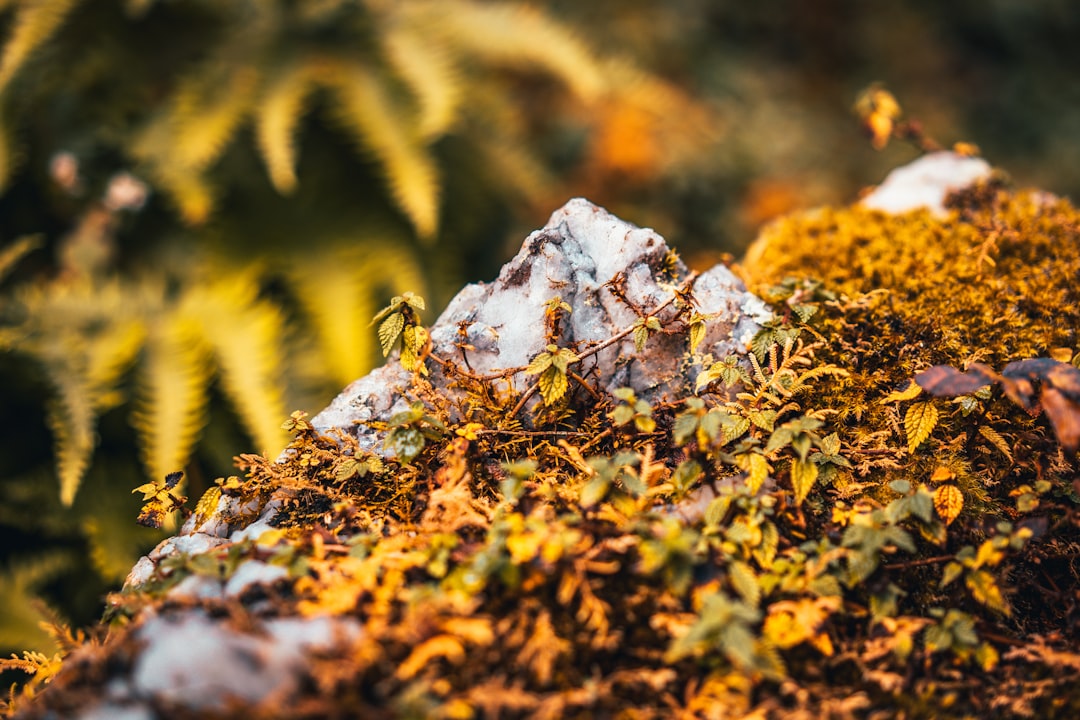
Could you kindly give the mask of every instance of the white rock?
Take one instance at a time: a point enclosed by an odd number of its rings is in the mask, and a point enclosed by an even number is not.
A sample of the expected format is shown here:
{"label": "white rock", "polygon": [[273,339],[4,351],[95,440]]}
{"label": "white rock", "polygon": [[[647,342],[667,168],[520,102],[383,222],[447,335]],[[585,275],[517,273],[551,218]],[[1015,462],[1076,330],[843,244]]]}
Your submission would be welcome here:
{"label": "white rock", "polygon": [[991,176],[992,168],[985,160],[949,152],[939,152],[926,155],[906,165],[891,171],[883,183],[861,201],[862,206],[895,214],[926,207],[936,216],[942,217],[948,214],[943,203],[949,194],[966,188]]}
{"label": "white rock", "polygon": [[287,569],[279,565],[273,565],[257,560],[247,560],[239,565],[229,578],[224,587],[224,593],[228,596],[235,596],[241,594],[252,585],[257,584],[269,585],[280,579],[285,578],[288,574]]}
{"label": "white rock", "polygon": [[[558,296],[571,307],[557,344],[583,351],[631,326],[639,315],[605,285],[620,276],[626,299],[646,313],[672,298],[672,290],[687,278],[687,268],[678,261],[672,278],[664,277],[661,269],[670,248],[656,232],[629,224],[583,199],[573,199],[553,214],[545,227],[529,235],[518,254],[504,266],[495,282],[468,285],[454,298],[430,330],[434,354],[464,366],[459,328],[463,327],[472,350],[467,351],[468,366],[474,374],[491,374],[506,369],[525,366],[548,345],[544,321],[547,303]],[[609,392],[619,387],[631,386],[639,396],[651,401],[675,399],[690,392],[698,369],[682,362],[686,348],[685,334],[653,334],[643,352],[637,353],[629,336],[583,362],[581,375],[592,372],[600,388]],[[727,268],[718,266],[699,276],[693,288],[699,311],[708,318],[706,338],[698,351],[718,357],[744,352],[747,341],[770,314]],[[322,432],[337,428],[356,433],[364,448],[380,449],[376,435],[356,422],[384,418],[405,406],[403,391],[411,379],[394,359],[348,387],[311,423]],[[536,378],[517,371],[510,379],[520,393]],[[444,388],[449,384],[437,365],[430,363],[433,384]],[[677,311],[670,306],[657,316],[663,326],[671,323]]]}
{"label": "white rock", "polygon": [[136,632],[136,639],[145,645],[136,658],[132,674],[132,689],[135,696],[161,703],[175,704],[190,710],[209,711],[223,708],[230,698],[250,704],[273,697],[285,699],[298,688],[299,676],[297,670],[304,665],[307,652],[353,641],[360,631],[357,622],[350,618],[319,617],[310,619],[290,618],[269,620],[264,623],[264,633],[240,633],[229,628],[225,622],[208,618],[202,611],[190,610],[175,618],[149,617]]}

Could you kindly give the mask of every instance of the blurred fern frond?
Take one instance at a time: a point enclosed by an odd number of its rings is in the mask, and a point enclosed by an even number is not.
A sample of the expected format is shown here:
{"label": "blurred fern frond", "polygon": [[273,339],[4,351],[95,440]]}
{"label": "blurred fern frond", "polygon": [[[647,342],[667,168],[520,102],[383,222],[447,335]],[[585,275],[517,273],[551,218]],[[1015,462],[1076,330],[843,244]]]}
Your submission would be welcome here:
{"label": "blurred fern frond", "polygon": [[[159,87],[129,87],[127,95],[151,100],[146,108],[126,120],[127,129],[108,137],[171,198],[184,221],[199,225],[209,219],[223,191],[211,172],[244,126],[252,124],[257,148],[275,190],[285,195],[297,186],[297,135],[313,94],[326,103],[330,115],[357,137],[363,153],[371,156],[384,175],[390,197],[421,239],[433,238],[438,229],[441,182],[433,147],[444,136],[468,131],[472,125],[461,122],[495,85],[497,102],[513,105],[506,69],[549,77],[580,101],[595,100],[608,84],[602,66],[568,28],[543,11],[528,5],[461,0],[388,3],[377,0],[316,5],[280,1],[220,3],[129,4],[128,24],[153,22],[155,13],[207,12],[217,32],[201,34],[202,58]],[[48,76],[51,59],[36,51],[62,35],[64,19],[79,8],[76,0],[19,3],[0,61],[0,102],[29,114],[39,92],[30,78]],[[97,83],[131,83],[120,67],[109,73],[105,54]],[[19,82],[20,98],[12,98],[11,83]]]}
{"label": "blurred fern frond", "polygon": [[273,453],[285,445],[285,438],[279,422],[287,414],[281,388],[280,346],[283,334],[281,310],[258,297],[258,284],[253,274],[230,273],[207,284],[188,287],[174,300],[164,297],[157,279],[97,284],[59,281],[19,288],[12,300],[0,305],[7,322],[9,349],[31,358],[41,367],[55,391],[47,416],[54,435],[61,500],[70,506],[89,464],[96,442],[95,425],[101,413],[125,401],[117,386],[129,368],[138,363],[138,399],[133,418],[146,469],[153,478],[185,466],[204,421],[207,388],[216,368],[226,393],[257,446]]}
{"label": "blurred fern frond", "polygon": [[174,309],[160,319],[149,331],[138,373],[132,422],[141,436],[141,458],[150,478],[160,478],[185,466],[207,419],[208,389],[213,370],[209,352],[193,319]]}
{"label": "blurred fern frond", "polygon": [[0,647],[29,649],[44,651],[53,649],[52,636],[39,625],[50,619],[37,596],[41,586],[70,567],[73,559],[71,553],[62,551],[51,551],[44,554],[25,558],[0,570],[0,597],[4,598],[5,613],[0,613]]}
{"label": "blurred fern frond", "polygon": [[78,0],[25,0],[19,3],[11,33],[0,57],[0,94],[4,91],[12,79],[31,55],[49,40]]}
{"label": "blurred fern frond", "polygon": [[[286,271],[288,280],[304,310],[317,338],[327,373],[337,386],[344,386],[359,377],[376,362],[382,362],[375,335],[370,329],[369,322],[383,303],[384,298],[425,287],[423,275],[413,255],[392,241],[368,241],[348,245],[321,258],[309,255],[294,260]],[[386,273],[384,268],[393,268],[392,272]]]}

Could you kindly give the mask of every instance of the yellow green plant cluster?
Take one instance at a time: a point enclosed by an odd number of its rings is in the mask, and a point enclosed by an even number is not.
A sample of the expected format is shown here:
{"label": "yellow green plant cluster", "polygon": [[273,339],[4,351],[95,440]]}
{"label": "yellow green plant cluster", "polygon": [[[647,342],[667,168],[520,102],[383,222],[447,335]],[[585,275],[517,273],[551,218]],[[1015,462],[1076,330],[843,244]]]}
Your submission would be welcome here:
{"label": "yellow green plant cluster", "polygon": [[[384,435],[383,453],[365,451],[348,431],[321,435],[300,412],[285,424],[295,438],[281,461],[241,455],[242,478],[221,479],[194,509],[196,526],[228,495],[239,509],[280,502],[275,530],[204,554],[166,559],[149,582],[109,598],[110,634],[87,644],[31,702],[12,699],[30,718],[69,711],[101,693],[105,667],[124,668],[138,649],[131,632],[148,606],[160,615],[200,605],[240,632],[275,616],[351,616],[363,627],[356,637],[307,660],[299,698],[242,710],[243,717],[279,715],[291,706],[298,716],[373,715],[397,717],[868,717],[1074,717],[1080,710],[1077,640],[1079,457],[1058,443],[1045,415],[1015,406],[994,384],[950,400],[925,394],[912,378],[932,365],[1001,364],[1045,353],[1059,380],[1075,374],[1080,214],[1064,201],[987,186],[957,198],[944,220],[919,212],[893,217],[854,208],[795,218],[769,230],[742,270],[769,295],[778,318],[754,337],[748,362],[695,356],[692,276],[673,298],[679,316],[664,330],[686,334],[686,357],[704,364],[693,396],[654,406],[627,390],[609,397],[576,370],[593,348],[560,342],[557,302],[549,310],[552,344],[525,369],[538,378],[520,394],[497,376],[475,376],[452,359],[412,352],[411,408],[373,426]],[[225,578],[248,558],[282,565],[289,576],[259,593],[260,603],[167,598],[168,589],[193,573]],[[51,677],[56,663],[29,655],[8,664]],[[619,333],[647,349],[650,314]],[[451,394],[436,389],[419,369],[436,365],[453,381]],[[399,297],[381,321],[416,304]],[[397,323],[382,335],[387,346],[401,333]],[[235,514],[225,519],[240,527],[255,518]],[[532,411],[522,400],[540,391]]]}
{"label": "yellow green plant cluster", "polygon": [[36,592],[72,618],[90,610],[109,583],[117,583],[153,537],[125,525],[131,508],[116,494],[183,468],[186,491],[200,492],[227,467],[237,445],[273,454],[288,441],[277,420],[291,407],[317,408],[376,363],[381,340],[366,325],[386,299],[412,288],[440,302],[484,262],[498,262],[492,249],[523,210],[564,201],[572,166],[585,164],[600,174],[632,168],[637,175],[674,174],[713,137],[711,112],[668,82],[619,58],[607,59],[549,10],[516,2],[335,0],[262,2],[18,0],[0,3],[0,342],[0,384],[7,388],[1,421],[20,428],[0,445],[0,583],[19,589],[0,622],[0,649],[49,640],[23,619],[39,615],[28,602]]}

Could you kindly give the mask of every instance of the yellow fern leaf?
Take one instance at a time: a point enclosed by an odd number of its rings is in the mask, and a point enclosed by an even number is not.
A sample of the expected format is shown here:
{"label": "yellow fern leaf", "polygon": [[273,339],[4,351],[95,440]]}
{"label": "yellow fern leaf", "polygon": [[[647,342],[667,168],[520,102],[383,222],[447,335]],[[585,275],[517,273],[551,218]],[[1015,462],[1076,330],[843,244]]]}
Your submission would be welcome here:
{"label": "yellow fern leaf", "polygon": [[444,0],[437,2],[417,2],[405,4],[412,17],[425,16],[438,19],[432,27],[440,32],[455,49],[489,62],[534,69],[549,73],[563,81],[580,99],[589,100],[597,97],[604,88],[604,78],[595,58],[569,29],[538,9],[527,5],[509,3],[495,4],[461,0],[450,2]]}
{"label": "yellow fern leaf", "polygon": [[50,375],[56,395],[47,405],[47,421],[53,434],[57,473],[60,484],[60,499],[65,506],[71,505],[88,466],[96,442],[95,431],[96,417],[85,378],[74,374],[56,372],[47,366],[46,371]]}
{"label": "yellow fern leaf", "polygon": [[542,203],[547,199],[555,196],[558,182],[554,174],[532,153],[527,150],[527,144],[518,137],[507,137],[505,132],[497,128],[491,128],[490,132],[484,132],[484,142],[473,145],[478,157],[484,166],[490,168],[491,176],[503,179],[504,189],[513,191],[524,200],[531,203]]}
{"label": "yellow fern leaf", "polygon": [[118,381],[125,371],[133,364],[145,338],[144,324],[139,320],[134,318],[127,319],[116,318],[115,321],[105,326],[102,331],[89,339],[84,350],[86,361],[86,375],[92,394],[93,405],[96,412],[102,412],[118,405],[123,399],[115,388]]}
{"label": "yellow fern leaf", "polygon": [[303,113],[305,100],[313,88],[312,67],[304,65],[294,65],[271,80],[258,103],[256,110],[256,136],[259,149],[275,188],[284,195],[290,193],[296,188],[297,180],[295,173],[296,155],[295,132]]}
{"label": "yellow fern leaf", "polygon": [[324,362],[334,383],[340,387],[360,377],[380,361],[375,339],[367,324],[375,313],[381,297],[400,295],[409,290],[420,291],[426,284],[416,257],[390,236],[383,240],[358,242],[354,245],[315,256],[311,254],[295,258],[288,270],[288,278],[316,333]]}
{"label": "yellow fern leaf", "polygon": [[186,171],[176,166],[157,166],[152,168],[152,173],[157,183],[171,199],[184,222],[190,225],[200,225],[207,220],[216,202],[217,190],[199,173]]}
{"label": "yellow fern leaf", "polygon": [[171,131],[171,143],[166,160],[188,170],[202,170],[216,160],[252,108],[259,75],[255,68],[239,65],[224,79],[205,74],[194,75],[182,84],[173,101],[170,112],[159,121],[168,123]]}
{"label": "yellow fern leaf", "polygon": [[438,223],[439,180],[437,166],[416,127],[416,119],[396,102],[380,80],[369,70],[361,65],[352,64],[339,67],[328,79],[338,100],[334,110],[342,124],[355,133],[360,143],[370,150],[386,174],[393,199],[408,218],[421,238],[427,240],[433,239]]}
{"label": "yellow fern leaf", "polygon": [[[128,321],[107,325],[95,335],[78,326],[54,326],[43,332],[37,345],[27,348],[41,362],[56,391],[56,398],[49,404],[48,421],[54,435],[61,501],[66,505],[72,504],[96,444],[95,427],[97,415],[121,401],[116,386],[118,379],[133,361],[142,341],[142,328],[136,321]],[[43,308],[43,314],[49,315],[55,308]],[[95,297],[85,297],[86,302],[93,304]],[[102,311],[101,318],[109,317]]]}
{"label": "yellow fern leaf", "polygon": [[41,236],[22,236],[0,251],[0,281],[4,280],[21,258],[33,250],[41,246]]}
{"label": "yellow fern leaf", "polygon": [[47,619],[36,593],[41,584],[57,576],[72,565],[72,555],[65,551],[53,551],[33,558],[26,558],[17,564],[11,564],[0,571],[0,597],[4,598],[4,612],[0,614],[0,645],[11,648],[20,648],[48,652],[55,651],[55,645],[50,634],[39,626]]}
{"label": "yellow fern leaf", "polygon": [[461,79],[446,45],[435,37],[430,26],[426,24],[417,28],[400,25],[391,25],[382,41],[382,48],[386,58],[393,70],[406,84],[416,97],[420,110],[418,124],[418,132],[424,139],[434,139],[446,132],[455,119],[462,100],[463,88]]}
{"label": "yellow fern leaf", "polygon": [[287,435],[281,426],[281,419],[287,416],[280,380],[281,368],[279,361],[284,322],[279,309],[271,304],[258,299],[258,284],[251,272],[224,278],[192,290],[184,300],[182,311],[198,323],[200,335],[213,350],[224,391],[261,452],[274,455],[287,444]]}
{"label": "yellow fern leaf", "polygon": [[176,314],[159,320],[148,339],[137,377],[137,394],[132,423],[137,432],[143,464],[149,477],[158,480],[169,473],[184,469],[206,420],[207,392],[212,370],[208,349],[199,341],[198,328],[190,318]]}
{"label": "yellow fern leaf", "polygon": [[34,2],[24,2],[19,9],[13,22],[13,28],[0,57],[0,93],[4,92],[8,85],[32,53],[49,39],[59,27],[75,4],[76,0],[38,0]]}

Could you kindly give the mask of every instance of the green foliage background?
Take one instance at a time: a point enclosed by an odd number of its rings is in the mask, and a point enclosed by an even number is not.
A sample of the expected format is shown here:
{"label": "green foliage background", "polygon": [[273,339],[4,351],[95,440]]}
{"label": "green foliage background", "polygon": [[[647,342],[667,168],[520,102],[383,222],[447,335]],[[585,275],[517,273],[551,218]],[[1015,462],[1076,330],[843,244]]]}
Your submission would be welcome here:
{"label": "green foliage background", "polygon": [[[1067,0],[858,3],[852,0],[744,4],[719,0],[548,2],[531,9],[512,3],[463,2],[89,2],[53,1],[0,3],[0,178],[0,251],[32,233],[41,241],[0,285],[0,542],[0,648],[48,647],[29,599],[39,594],[76,624],[95,619],[102,595],[158,536],[133,525],[139,503],[129,490],[178,462],[186,468],[191,495],[230,470],[233,453],[273,449],[275,429],[293,407],[314,411],[378,358],[368,319],[389,295],[408,288],[425,293],[436,312],[464,281],[490,278],[524,236],[569,196],[584,195],[630,220],[657,228],[700,266],[745,248],[758,224],[784,211],[844,199],[914,153],[895,145],[878,154],[858,139],[848,109],[859,88],[882,79],[941,141],[970,140],[1024,182],[1076,197],[1080,188],[1080,88],[1072,77],[1080,12]],[[287,84],[297,67],[321,78],[291,107]],[[145,205],[117,193],[147,188]],[[362,69],[369,84],[351,83]]]}

